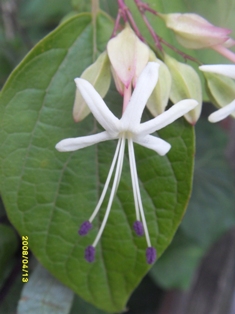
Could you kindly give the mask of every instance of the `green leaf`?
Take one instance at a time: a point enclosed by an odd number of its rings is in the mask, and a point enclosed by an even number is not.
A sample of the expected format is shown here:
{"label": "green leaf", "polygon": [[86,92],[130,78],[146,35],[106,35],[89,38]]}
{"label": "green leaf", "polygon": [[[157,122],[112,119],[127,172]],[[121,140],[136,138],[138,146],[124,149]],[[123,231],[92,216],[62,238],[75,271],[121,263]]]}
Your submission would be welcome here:
{"label": "green leaf", "polygon": [[[21,235],[29,236],[29,246],[39,261],[56,277],[87,301],[108,312],[119,312],[123,310],[129,296],[150,268],[145,259],[146,241],[133,233],[132,226],[135,219],[135,215],[128,160],[126,154],[121,180],[108,222],[101,240],[97,247],[96,261],[91,265],[84,260],[84,248],[92,243],[103,218],[107,199],[94,223],[93,229],[87,237],[78,238],[77,231],[80,224],[88,219],[94,208],[104,185],[114,152],[116,143],[112,141],[94,146],[72,153],[60,153],[55,150],[55,143],[64,138],[86,135],[99,130],[91,114],[79,124],[74,123],[72,117],[72,107],[75,92],[74,77],[79,76],[86,67],[93,62],[94,51],[103,51],[112,30],[112,23],[106,15],[102,14],[97,15],[96,43],[94,39],[93,26],[90,14],[82,14],[64,23],[37,45],[14,71],[2,91],[0,101],[0,115],[2,128],[0,136],[1,178],[1,194],[10,219]],[[158,133],[173,146],[171,150],[165,158],[136,144],[135,148],[142,198],[151,239],[160,256],[171,241],[184,213],[190,195],[194,150],[194,129],[182,118]],[[120,115],[122,99],[115,91],[111,90],[105,99],[113,112]]]}
{"label": "green leaf", "polygon": [[[20,16],[26,21],[27,25],[28,23],[37,24],[37,23],[42,24],[51,20],[54,18],[62,17],[65,14],[69,12],[72,8],[70,1],[64,0],[49,0],[51,1],[43,0],[36,0],[32,1],[28,0],[26,0],[21,3],[20,10]],[[44,14],[39,14],[39,12],[43,13]]]}
{"label": "green leaf", "polygon": [[206,249],[225,232],[235,224],[235,217],[234,204],[235,200],[234,187],[234,178],[230,167],[224,154],[227,142],[227,135],[216,125],[211,126],[207,121],[200,121],[197,130],[197,148],[194,181],[194,187],[189,205],[188,210],[181,225],[182,230],[192,239],[201,245]]}
{"label": "green leaf", "polygon": [[24,285],[18,305],[17,310],[17,314],[32,314],[30,313],[39,314],[43,313],[58,314],[69,314],[73,299],[73,292],[62,284],[57,281],[48,271],[39,264],[38,264],[30,276],[30,280]]}
{"label": "green leaf", "polygon": [[21,291],[23,286],[21,273],[16,276],[15,275],[14,281],[7,294],[0,304],[0,313],[9,314],[16,313],[17,304],[20,297]]}
{"label": "green leaf", "polygon": [[179,231],[177,232],[172,242],[159,260],[150,271],[151,276],[156,282],[159,285],[165,289],[185,289],[189,288],[193,278],[196,269],[204,253],[204,249],[198,244],[182,232],[179,227]]}
{"label": "green leaf", "polygon": [[0,224],[0,283],[1,283],[5,276],[5,270],[8,266],[10,262],[11,259],[15,253],[17,249],[17,243],[18,245],[17,237],[15,232],[11,227]]}
{"label": "green leaf", "polygon": [[0,199],[0,219],[2,219],[2,217],[6,216],[6,214],[4,206],[1,197]]}
{"label": "green leaf", "polygon": [[234,201],[235,203],[234,188],[234,179],[230,168],[224,154],[227,142],[227,136],[218,125],[211,126],[207,121],[199,120],[196,126],[197,146],[197,151],[195,161],[195,167],[193,187],[193,191],[185,217],[171,244],[160,259],[155,265],[151,271],[152,276],[156,282],[166,289],[173,289],[171,288],[184,289],[189,288],[193,278],[194,273],[202,257],[216,240],[234,226],[235,222]]}
{"label": "green leaf", "polygon": [[91,1],[79,0],[71,0],[71,4],[74,9],[78,11],[76,12],[90,12],[91,10]]}
{"label": "green leaf", "polygon": [[105,312],[96,308],[90,304],[86,302],[78,296],[76,295],[75,294],[73,304],[71,310],[69,314],[76,314],[80,313],[85,314],[105,314],[108,312]]}

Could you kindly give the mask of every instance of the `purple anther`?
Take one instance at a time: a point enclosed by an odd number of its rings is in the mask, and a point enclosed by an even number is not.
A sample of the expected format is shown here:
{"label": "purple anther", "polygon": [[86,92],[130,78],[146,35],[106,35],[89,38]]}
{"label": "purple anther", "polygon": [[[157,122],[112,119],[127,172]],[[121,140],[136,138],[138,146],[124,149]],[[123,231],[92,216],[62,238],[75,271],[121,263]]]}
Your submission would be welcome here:
{"label": "purple anther", "polygon": [[135,221],[133,225],[133,228],[138,236],[142,236],[144,235],[144,231],[142,222],[140,221]]}
{"label": "purple anther", "polygon": [[148,264],[153,264],[155,261],[157,256],[156,251],[157,250],[153,247],[148,247],[146,250],[146,260]]}
{"label": "purple anther", "polygon": [[85,258],[87,262],[92,263],[94,261],[95,257],[95,247],[91,246],[88,246],[85,250]]}
{"label": "purple anther", "polygon": [[78,230],[79,235],[83,236],[87,234],[92,227],[92,225],[89,221],[85,221],[85,223],[84,221],[80,227],[79,232]]}

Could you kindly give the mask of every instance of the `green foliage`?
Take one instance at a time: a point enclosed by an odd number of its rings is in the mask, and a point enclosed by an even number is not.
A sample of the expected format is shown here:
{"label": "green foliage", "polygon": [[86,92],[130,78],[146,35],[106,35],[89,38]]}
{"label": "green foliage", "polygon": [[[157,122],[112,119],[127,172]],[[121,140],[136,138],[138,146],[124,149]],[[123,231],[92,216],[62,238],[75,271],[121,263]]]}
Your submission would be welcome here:
{"label": "green foliage", "polygon": [[0,225],[0,284],[4,278],[5,280],[5,269],[11,264],[11,260],[13,257],[16,251],[17,247],[17,238],[16,234],[11,227],[1,224]]}
{"label": "green foliage", "polygon": [[211,126],[207,121],[199,121],[196,126],[197,148],[196,153],[193,191],[186,214],[179,229],[172,243],[152,270],[151,274],[155,280],[165,288],[169,289],[174,288],[180,288],[184,289],[189,287],[196,268],[201,258],[212,244],[224,233],[230,229],[235,223],[235,218],[234,205],[235,200],[234,189],[234,179],[224,153],[226,146],[227,138],[219,126],[215,125]]}
{"label": "green foliage", "polygon": [[5,299],[1,302],[0,307],[0,313],[9,314],[16,313],[17,304],[19,300],[21,293],[21,292],[23,285],[21,277],[21,274],[18,274],[14,280],[14,285],[11,286],[9,290],[7,295]]}
{"label": "green foliage", "polygon": [[[125,157],[123,173],[108,223],[97,250],[96,262],[90,265],[84,261],[84,248],[92,243],[104,215],[106,201],[90,235],[80,239],[76,233],[80,223],[87,219],[94,208],[104,185],[115,147],[115,142],[105,143],[73,153],[57,153],[53,147],[62,138],[82,136],[100,130],[92,116],[87,117],[82,123],[74,124],[72,114],[75,91],[73,79],[81,74],[105,48],[113,28],[113,21],[105,14],[99,12],[95,26],[89,13],[70,18],[75,12],[90,11],[91,3],[85,0],[51,0],[20,1],[18,32],[12,40],[5,38],[4,27],[0,24],[0,86],[4,83],[7,75],[31,46],[56,26],[62,20],[63,24],[40,42],[25,58],[10,76],[0,96],[0,152],[1,166],[0,180],[1,192],[9,218],[20,234],[28,235],[30,247],[37,258],[53,275],[87,301],[108,312],[119,312],[124,309],[127,299],[149,269],[145,261],[146,240],[136,237],[132,230],[134,208],[127,152]],[[160,256],[171,241],[172,243],[153,268],[151,274],[164,288],[186,288],[190,283],[195,269],[202,255],[219,236],[234,224],[235,219],[231,202],[234,198],[234,187],[229,169],[221,152],[224,148],[225,137],[215,126],[200,124],[197,130],[198,140],[194,189],[188,211],[176,236],[172,239],[183,216],[190,195],[194,149],[194,139],[193,128],[182,119],[159,132],[160,136],[172,144],[172,149],[166,157],[160,157],[148,150],[135,146],[141,192],[151,239]],[[184,0],[171,1],[147,0],[151,7],[164,13],[177,12],[197,12],[215,24],[235,29],[233,19],[235,7],[234,0],[228,3]],[[161,20],[147,13],[148,18],[158,34],[173,45],[206,63],[221,63],[227,61],[212,50],[190,51],[180,46]],[[8,274],[14,265],[9,263],[18,247],[14,230],[0,223],[1,247],[0,268],[2,273],[1,283],[5,280],[3,273]],[[21,277],[17,276],[16,281],[5,300],[0,306],[0,313],[14,313],[22,285]],[[105,313],[76,296],[70,313]],[[114,113],[120,117],[122,99],[112,87],[105,100]],[[233,88],[223,96],[223,83],[213,79],[208,88],[222,103],[233,94]],[[132,0],[126,0],[127,4],[131,9],[141,32],[153,47],[153,42]],[[114,18],[117,12],[117,1],[100,0],[100,7]],[[167,53],[183,62],[181,57],[167,47]],[[0,218],[5,217],[4,209],[0,207]],[[148,112],[143,119],[149,119]]]}
{"label": "green foliage", "polygon": [[[97,17],[96,41],[94,47],[93,26],[90,14],[82,14],[64,23],[37,45],[12,74],[1,93],[1,156],[1,192],[10,219],[19,232],[29,237],[30,248],[42,264],[59,279],[86,300],[107,311],[119,311],[123,309],[130,294],[140,281],[149,268],[145,260],[146,240],[133,235],[132,227],[135,217],[132,191],[127,156],[121,181],[108,223],[101,241],[97,248],[97,258],[95,263],[90,265],[84,260],[84,248],[93,240],[104,214],[104,207],[101,212],[90,235],[85,238],[78,238],[77,233],[78,226],[87,219],[94,208],[103,185],[105,181],[115,146],[114,142],[102,144],[73,153],[57,153],[54,147],[60,139],[88,134],[94,129],[94,120],[91,115],[78,125],[74,124],[71,113],[75,89],[73,79],[81,73],[92,62],[94,51],[103,51],[112,29],[112,25],[109,18],[102,14]],[[194,146],[193,128],[182,119],[159,132],[160,136],[172,144],[172,149],[166,157],[159,157],[156,153],[142,148],[136,145],[136,156],[145,212],[153,245],[157,247],[159,257],[169,244],[182,218],[190,195]],[[114,91],[107,96],[107,102],[113,111],[121,111],[120,100]]]}
{"label": "green foliage", "polygon": [[185,289],[189,288],[193,278],[195,271],[204,252],[204,249],[198,244],[184,233],[182,231],[180,227],[172,242],[160,259],[153,267],[150,272],[151,277],[156,281],[156,283],[165,289]]}
{"label": "green foliage", "polygon": [[68,13],[72,8],[70,1],[64,0],[33,0],[35,1],[28,0],[24,0],[21,5],[20,8],[20,17],[27,23],[34,24],[43,24],[53,20],[53,19],[62,18],[64,14]]}

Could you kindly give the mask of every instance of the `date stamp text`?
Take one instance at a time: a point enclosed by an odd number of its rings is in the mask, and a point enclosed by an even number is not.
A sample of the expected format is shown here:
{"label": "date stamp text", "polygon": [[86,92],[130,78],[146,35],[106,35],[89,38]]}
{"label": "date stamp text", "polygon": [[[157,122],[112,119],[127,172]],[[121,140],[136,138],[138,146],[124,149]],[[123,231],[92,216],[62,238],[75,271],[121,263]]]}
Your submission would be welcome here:
{"label": "date stamp text", "polygon": [[29,277],[28,268],[28,261],[29,263],[28,256],[29,256],[28,251],[28,236],[22,236],[22,282],[26,283],[27,281],[28,283],[28,275]]}

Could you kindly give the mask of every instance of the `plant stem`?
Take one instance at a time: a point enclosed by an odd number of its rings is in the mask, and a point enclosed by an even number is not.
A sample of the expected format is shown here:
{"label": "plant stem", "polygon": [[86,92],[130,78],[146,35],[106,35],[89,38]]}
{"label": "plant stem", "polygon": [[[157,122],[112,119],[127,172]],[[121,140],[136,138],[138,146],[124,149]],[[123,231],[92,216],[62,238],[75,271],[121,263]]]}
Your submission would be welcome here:
{"label": "plant stem", "polygon": [[225,47],[221,45],[217,45],[217,46],[210,47],[228,59],[235,63],[235,53],[234,53]]}
{"label": "plant stem", "polygon": [[92,14],[92,18],[93,34],[93,60],[94,62],[97,57],[98,50],[97,49],[97,45],[96,40],[97,42],[96,25],[96,20],[97,14],[99,10],[99,0],[92,0],[92,10],[91,8]]}

